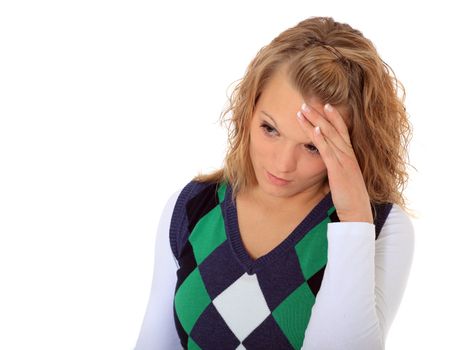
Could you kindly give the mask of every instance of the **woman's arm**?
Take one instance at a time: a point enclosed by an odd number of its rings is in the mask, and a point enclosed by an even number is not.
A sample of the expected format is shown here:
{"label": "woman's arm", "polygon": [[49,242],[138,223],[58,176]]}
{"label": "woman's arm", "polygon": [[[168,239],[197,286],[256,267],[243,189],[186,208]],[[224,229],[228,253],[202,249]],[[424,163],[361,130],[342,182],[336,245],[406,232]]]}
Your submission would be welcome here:
{"label": "woman's arm", "polygon": [[176,331],[173,313],[173,303],[176,281],[177,262],[172,252],[169,241],[169,233],[170,223],[175,203],[181,191],[177,191],[168,200],[161,215],[157,232],[155,250],[155,261],[153,279],[148,303],[143,322],[137,342],[135,350],[152,350],[156,349],[169,350],[175,350],[182,349],[179,338]]}
{"label": "woman's arm", "polygon": [[400,207],[394,204],[376,242],[375,239],[375,225],[364,222],[337,222],[328,224],[328,260],[321,287],[317,295],[306,332],[302,349],[307,350],[339,349],[344,350],[380,350],[385,348],[385,340],[402,298],[406,285],[412,262],[414,247],[414,230],[410,219]]}

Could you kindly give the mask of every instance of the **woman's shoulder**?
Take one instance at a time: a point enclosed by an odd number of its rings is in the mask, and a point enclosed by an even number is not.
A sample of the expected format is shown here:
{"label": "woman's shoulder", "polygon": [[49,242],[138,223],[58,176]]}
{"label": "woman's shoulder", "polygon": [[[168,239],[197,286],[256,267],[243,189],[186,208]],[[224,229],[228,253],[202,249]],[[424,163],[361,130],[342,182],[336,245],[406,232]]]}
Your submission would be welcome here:
{"label": "woman's shoulder", "polygon": [[412,226],[412,220],[410,216],[403,208],[403,207],[396,203],[390,203],[389,209],[388,210],[388,214],[386,215],[386,219],[384,224],[387,226],[394,225],[402,225],[407,227]]}
{"label": "woman's shoulder", "polygon": [[385,226],[388,227],[397,224],[408,226],[412,226],[410,217],[400,205],[396,203],[390,202],[379,203],[373,202],[373,210],[374,222],[376,230],[376,239],[378,237]]}
{"label": "woman's shoulder", "polygon": [[210,199],[215,198],[219,201],[220,194],[224,189],[227,184],[226,182],[210,181],[198,181],[194,179],[190,179],[187,183],[182,185],[176,190],[174,194],[177,198],[179,203],[180,202],[183,204],[195,198]]}
{"label": "woman's shoulder", "polygon": [[182,185],[170,196],[169,203],[172,208],[173,206],[173,216],[181,216],[186,213],[192,208],[195,213],[198,213],[200,208],[209,208],[210,206],[214,206],[220,203],[224,199],[227,182],[205,182],[192,179],[187,183]]}
{"label": "woman's shoulder", "polygon": [[397,240],[401,242],[405,242],[410,245],[414,245],[414,228],[412,220],[410,216],[399,204],[393,203],[384,223],[381,232],[380,237],[379,235],[380,240]]}
{"label": "woman's shoulder", "polygon": [[170,198],[170,209],[171,213],[170,228],[170,240],[172,249],[175,256],[178,260],[179,253],[185,245],[191,230],[204,215],[220,203],[224,195],[224,187],[219,186],[221,183],[213,182],[201,182],[192,180],[179,188]]}
{"label": "woman's shoulder", "polygon": [[186,183],[180,186],[178,190],[178,192],[191,194],[193,195],[207,189],[213,188],[213,189],[217,188],[222,184],[221,182],[213,181],[199,181],[195,179],[191,179]]}

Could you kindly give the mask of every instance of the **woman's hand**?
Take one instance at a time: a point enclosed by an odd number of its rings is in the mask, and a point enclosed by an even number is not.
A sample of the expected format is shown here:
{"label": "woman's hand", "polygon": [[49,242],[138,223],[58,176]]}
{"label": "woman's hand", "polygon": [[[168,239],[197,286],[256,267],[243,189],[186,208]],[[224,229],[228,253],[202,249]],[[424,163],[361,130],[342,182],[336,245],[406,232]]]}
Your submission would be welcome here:
{"label": "woman's hand", "polygon": [[[300,123],[302,128],[310,138],[319,151],[321,156],[327,167],[329,186],[332,195],[332,199],[338,216],[341,222],[368,222],[373,224],[373,218],[370,201],[362,173],[351,144],[348,129],[343,119],[338,110],[327,104],[323,107],[316,106],[318,110],[324,110],[324,115],[318,112],[312,107],[303,104],[297,118]],[[315,126],[320,126],[319,132],[317,132]]]}

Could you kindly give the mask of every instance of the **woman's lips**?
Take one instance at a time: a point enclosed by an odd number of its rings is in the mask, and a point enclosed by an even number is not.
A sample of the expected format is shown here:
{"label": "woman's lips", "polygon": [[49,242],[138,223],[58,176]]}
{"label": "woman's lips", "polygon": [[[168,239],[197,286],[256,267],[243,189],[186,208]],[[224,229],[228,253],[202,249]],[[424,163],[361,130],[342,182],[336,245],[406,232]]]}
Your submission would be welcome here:
{"label": "woman's lips", "polygon": [[276,185],[285,185],[292,181],[291,180],[287,180],[279,178],[273,175],[267,171],[266,170],[266,174],[267,176],[269,181]]}

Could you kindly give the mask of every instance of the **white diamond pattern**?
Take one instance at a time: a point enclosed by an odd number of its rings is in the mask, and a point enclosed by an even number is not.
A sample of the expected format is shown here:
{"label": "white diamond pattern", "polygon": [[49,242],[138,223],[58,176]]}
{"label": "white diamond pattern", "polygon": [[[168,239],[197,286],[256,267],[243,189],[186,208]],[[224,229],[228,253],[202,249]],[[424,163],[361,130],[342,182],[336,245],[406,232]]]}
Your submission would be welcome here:
{"label": "white diamond pattern", "polygon": [[[242,341],[270,315],[270,311],[260,287],[256,274],[252,275],[245,273],[212,301],[214,305],[228,326],[239,340]],[[242,345],[236,349],[246,349]]]}

